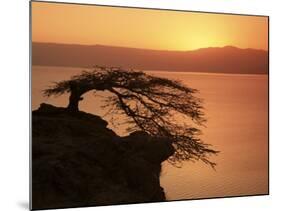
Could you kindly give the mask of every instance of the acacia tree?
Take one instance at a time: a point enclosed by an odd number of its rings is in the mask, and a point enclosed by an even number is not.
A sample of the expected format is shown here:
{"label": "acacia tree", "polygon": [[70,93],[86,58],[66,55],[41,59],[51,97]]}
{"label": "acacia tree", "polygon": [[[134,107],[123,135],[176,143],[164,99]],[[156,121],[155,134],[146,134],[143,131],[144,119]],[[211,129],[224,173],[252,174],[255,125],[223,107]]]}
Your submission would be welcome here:
{"label": "acacia tree", "polygon": [[[125,70],[118,67],[105,67],[95,66],[91,71],[83,71],[81,74],[73,76],[70,80],[66,80],[55,83],[53,86],[43,91],[45,96],[58,96],[66,93],[70,94],[68,108],[71,112],[79,112],[79,101],[83,100],[82,95],[90,91],[109,91],[112,95],[107,97],[104,107],[108,107],[108,113],[113,115],[117,113],[125,115],[128,127],[128,131],[142,131],[152,136],[157,137],[165,138],[172,142],[176,152],[168,159],[171,163],[176,165],[185,160],[192,160],[190,161],[200,160],[213,167],[217,164],[210,161],[208,156],[219,153],[213,150],[210,145],[203,142],[197,137],[202,132],[194,126],[203,126],[205,121],[201,99],[195,96],[198,90],[185,86],[181,82],[164,78],[152,76],[140,71],[129,70]],[[189,124],[185,123],[189,121]]]}

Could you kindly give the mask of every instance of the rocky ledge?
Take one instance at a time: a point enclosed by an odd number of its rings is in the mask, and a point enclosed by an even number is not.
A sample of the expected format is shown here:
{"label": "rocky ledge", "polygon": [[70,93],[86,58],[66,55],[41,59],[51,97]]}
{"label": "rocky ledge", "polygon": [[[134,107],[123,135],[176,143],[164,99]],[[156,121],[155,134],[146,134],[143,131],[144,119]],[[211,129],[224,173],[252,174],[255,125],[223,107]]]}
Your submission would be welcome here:
{"label": "rocky ledge", "polygon": [[98,116],[83,112],[71,113],[65,109],[46,104],[41,104],[40,108],[32,112],[32,209],[38,209],[103,205],[148,202],[165,201],[165,194],[163,189],[160,185],[159,179],[161,170],[161,163],[167,159],[174,153],[174,149],[169,141],[164,139],[154,138],[143,132],[135,132],[125,137],[120,137],[111,130],[107,128],[107,122]]}

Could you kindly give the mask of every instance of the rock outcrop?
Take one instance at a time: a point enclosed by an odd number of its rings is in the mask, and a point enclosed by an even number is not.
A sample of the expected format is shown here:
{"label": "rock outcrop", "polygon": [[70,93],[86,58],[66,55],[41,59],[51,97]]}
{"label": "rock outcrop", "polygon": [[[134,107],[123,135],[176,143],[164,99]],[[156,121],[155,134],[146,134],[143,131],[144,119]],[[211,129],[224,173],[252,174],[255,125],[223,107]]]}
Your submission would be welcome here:
{"label": "rock outcrop", "polygon": [[45,104],[41,104],[40,108],[32,112],[32,209],[38,209],[88,206],[131,203],[165,201],[165,194],[163,189],[160,185],[159,180],[161,169],[161,163],[174,153],[174,149],[169,141],[164,139],[154,138],[142,132],[135,132],[125,137],[121,137],[117,135],[111,130],[107,128],[107,122],[98,116],[80,111],[75,113],[68,112],[65,108],[60,108]]}

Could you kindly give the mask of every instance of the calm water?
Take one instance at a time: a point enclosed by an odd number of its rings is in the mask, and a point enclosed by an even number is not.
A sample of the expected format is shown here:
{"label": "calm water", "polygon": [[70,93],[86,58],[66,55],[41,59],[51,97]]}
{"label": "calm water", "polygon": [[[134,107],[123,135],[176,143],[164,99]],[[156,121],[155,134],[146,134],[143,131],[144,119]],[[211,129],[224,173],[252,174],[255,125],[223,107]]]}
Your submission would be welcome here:
{"label": "calm water", "polygon": [[[158,76],[181,80],[185,84],[200,91],[199,97],[203,98],[205,107],[206,116],[208,120],[206,128],[202,128],[203,132],[202,138],[205,142],[213,145],[215,149],[222,152],[212,159],[218,163],[216,171],[205,165],[200,162],[193,163],[189,162],[185,162],[181,168],[176,168],[167,163],[164,163],[161,177],[161,185],[164,187],[168,200],[199,198],[240,195],[262,194],[267,193],[268,181],[267,168],[268,170],[268,103],[267,105],[268,93],[267,85],[268,75],[243,75],[221,74],[176,73],[156,71],[148,72]],[[49,86],[52,82],[64,79],[68,79],[71,75],[79,73],[82,69],[78,68],[51,67],[33,66],[32,79],[32,109],[36,109],[43,102],[50,103],[59,106],[66,106],[68,96],[64,96],[56,98],[43,98],[41,90]],[[102,116],[106,113],[101,109],[102,101],[104,95],[108,95],[108,93],[97,93],[102,96],[95,97],[89,92],[80,104],[80,109],[92,113]],[[125,135],[125,126],[117,128],[110,125],[118,134]]]}

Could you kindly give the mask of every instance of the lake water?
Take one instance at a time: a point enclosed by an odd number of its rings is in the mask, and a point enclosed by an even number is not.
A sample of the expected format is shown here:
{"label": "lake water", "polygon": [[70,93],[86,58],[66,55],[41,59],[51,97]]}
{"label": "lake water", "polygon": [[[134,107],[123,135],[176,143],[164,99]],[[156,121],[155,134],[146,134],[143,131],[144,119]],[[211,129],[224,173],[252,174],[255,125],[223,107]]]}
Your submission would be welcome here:
{"label": "lake water", "polygon": [[[207,143],[212,144],[214,148],[220,151],[219,155],[212,158],[218,164],[215,171],[201,162],[185,162],[181,168],[176,168],[167,163],[163,163],[163,168],[161,176],[161,185],[165,190],[168,200],[189,199],[228,196],[262,194],[268,193],[268,157],[268,75],[213,74],[202,73],[193,73],[150,71],[145,71],[151,74],[158,76],[181,80],[185,84],[200,91],[198,96],[204,99],[205,112],[208,120],[205,128],[201,128],[204,134],[200,137]],[[41,102],[50,103],[59,106],[67,106],[68,96],[63,96],[56,98],[44,98],[41,91],[49,86],[52,82],[71,78],[69,77],[80,72],[83,68],[53,67],[33,66],[32,71],[32,109],[37,109]],[[107,112],[100,108],[103,97],[101,96],[95,97],[92,93],[87,93],[80,105],[80,110],[102,116]],[[125,126],[119,127],[118,129],[110,125],[115,132],[121,135],[125,135]],[[108,93],[97,93],[101,95],[108,95]]]}

